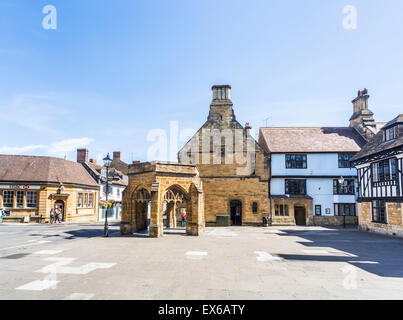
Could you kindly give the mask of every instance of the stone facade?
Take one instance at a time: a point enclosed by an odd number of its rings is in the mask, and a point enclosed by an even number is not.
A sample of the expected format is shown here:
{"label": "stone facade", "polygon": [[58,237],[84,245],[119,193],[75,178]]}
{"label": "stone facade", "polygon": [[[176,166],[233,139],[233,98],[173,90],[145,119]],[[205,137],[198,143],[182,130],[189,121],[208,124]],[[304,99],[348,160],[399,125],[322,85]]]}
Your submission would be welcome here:
{"label": "stone facade", "polygon": [[[50,222],[50,210],[54,208],[56,203],[63,204],[63,221],[68,222],[97,222],[98,212],[99,191],[95,188],[91,189],[87,189],[71,186],[63,186],[63,191],[60,190],[60,186],[50,184],[46,185],[35,185],[37,189],[29,190],[20,189],[21,185],[11,185],[10,188],[4,189],[0,185],[0,206],[4,205],[3,198],[4,191],[14,191],[14,202],[13,207],[5,209],[10,212],[10,216],[4,217],[4,221],[23,222],[25,217],[31,217],[31,221],[44,222]],[[26,192],[36,192],[37,201],[35,208],[29,208],[26,204]],[[93,198],[91,207],[86,206],[78,207],[78,194],[84,194],[83,198],[90,196]],[[16,192],[24,192],[23,205],[19,208],[16,203]]]}
{"label": "stone facade", "polygon": [[150,237],[163,237],[163,221],[164,201],[166,204],[166,208],[168,219],[167,223],[170,227],[174,227],[176,223],[175,215],[176,207],[186,207],[186,231],[188,235],[199,235],[203,232],[205,224],[204,217],[204,204],[202,183],[199,177],[199,173],[196,166],[175,163],[161,162],[149,162],[145,163],[133,164],[128,167],[129,185],[123,193],[123,206],[120,230],[122,234],[131,234],[147,228],[148,211],[150,218],[149,233]]}
{"label": "stone facade", "polygon": [[[312,202],[312,198],[308,197],[279,197],[277,198],[273,196],[272,199],[271,221],[271,225],[275,226],[288,225],[295,225],[299,222],[300,225],[313,225],[313,217]],[[296,211],[304,217],[301,220],[296,217]],[[280,213],[280,206],[283,206],[282,215]],[[287,205],[287,211],[286,213],[285,206]]]}
{"label": "stone facade", "polygon": [[379,233],[392,235],[396,236],[403,237],[403,222],[402,224],[403,217],[402,204],[395,202],[386,202],[386,219],[387,223],[382,223],[374,222],[372,216],[372,202],[361,202],[358,204],[359,210],[359,228],[364,231],[376,232]]}
{"label": "stone facade", "polygon": [[[177,153],[180,163],[193,163],[197,166],[203,186],[205,203],[205,217],[207,225],[216,225],[216,216],[229,215],[233,225],[237,219],[237,224],[244,225],[261,225],[264,216],[269,216],[270,207],[268,195],[269,191],[269,160],[267,154],[253,138],[250,133],[251,127],[247,124],[243,126],[236,120],[230,95],[231,86],[213,86],[213,100],[211,104],[208,119],[187,144]],[[240,214],[238,218],[234,218],[234,212]],[[206,132],[210,135],[206,141]]]}

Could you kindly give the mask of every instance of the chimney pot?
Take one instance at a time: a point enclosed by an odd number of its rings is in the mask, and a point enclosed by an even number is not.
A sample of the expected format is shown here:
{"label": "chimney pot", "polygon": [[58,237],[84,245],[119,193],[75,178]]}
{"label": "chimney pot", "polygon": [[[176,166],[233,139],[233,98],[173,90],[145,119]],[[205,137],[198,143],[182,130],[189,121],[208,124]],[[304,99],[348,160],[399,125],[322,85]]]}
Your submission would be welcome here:
{"label": "chimney pot", "polygon": [[215,85],[212,87],[213,95],[213,100],[228,100],[232,99],[230,97],[231,86],[229,85]]}
{"label": "chimney pot", "polygon": [[131,163],[135,164],[139,164],[142,162],[140,161],[136,160]]}
{"label": "chimney pot", "polygon": [[90,159],[89,162],[95,164],[97,163],[96,159]]}

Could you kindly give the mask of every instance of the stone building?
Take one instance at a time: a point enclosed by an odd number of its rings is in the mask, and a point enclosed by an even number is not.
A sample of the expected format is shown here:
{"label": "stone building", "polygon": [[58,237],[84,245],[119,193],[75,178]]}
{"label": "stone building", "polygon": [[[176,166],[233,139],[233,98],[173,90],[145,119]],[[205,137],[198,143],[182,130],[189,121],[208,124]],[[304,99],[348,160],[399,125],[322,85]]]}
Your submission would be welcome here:
{"label": "stone building", "polygon": [[5,221],[23,222],[28,220],[42,222],[49,222],[51,208],[59,208],[63,214],[63,221],[72,222],[84,222],[97,221],[99,194],[99,187],[95,180],[88,173],[81,164],[63,159],[48,157],[5,155],[0,155],[0,207],[4,207],[7,213]]}
{"label": "stone building", "polygon": [[[186,208],[186,231],[188,235],[199,235],[203,232],[205,224],[204,217],[204,204],[202,183],[196,166],[176,163],[162,162],[157,161],[129,165],[129,184],[123,195],[123,213],[120,228],[122,234],[131,234],[149,228],[149,233],[150,237],[159,237],[163,236],[163,215],[165,210],[167,213],[168,221],[168,227],[175,227],[175,219],[176,209],[182,207]],[[148,215],[150,220],[150,223],[148,227]],[[164,211],[164,202],[166,206]]]}
{"label": "stone building", "polygon": [[165,211],[167,218],[167,227],[174,226],[181,208],[186,210],[186,230],[188,234],[197,235],[203,231],[205,225],[262,225],[263,217],[269,215],[269,176],[268,155],[254,139],[250,133],[251,128],[247,123],[244,127],[236,120],[230,95],[231,86],[212,86],[213,97],[208,118],[203,125],[178,153],[179,163],[156,162],[131,164],[128,168],[129,184],[124,193],[123,202],[123,213],[121,224],[121,233],[127,234],[147,228],[145,212],[150,211],[150,236],[157,237],[163,235],[163,216]]}
{"label": "stone building", "polygon": [[231,87],[228,85],[212,87],[213,97],[210,107],[210,111],[207,120],[191,139],[184,146],[178,153],[179,163],[194,163],[198,168],[203,185],[205,204],[205,219],[207,225],[261,225],[264,216],[269,216],[269,168],[268,155],[260,145],[255,141],[250,132],[251,128],[249,124],[242,126],[236,119],[230,95]]}
{"label": "stone building", "polygon": [[397,235],[403,238],[403,210],[402,208],[403,196],[403,116],[402,114],[397,117],[385,125],[380,132],[373,137],[364,147],[361,151],[352,158],[352,162],[358,171],[359,191],[358,204],[359,222],[359,226],[361,230]]}

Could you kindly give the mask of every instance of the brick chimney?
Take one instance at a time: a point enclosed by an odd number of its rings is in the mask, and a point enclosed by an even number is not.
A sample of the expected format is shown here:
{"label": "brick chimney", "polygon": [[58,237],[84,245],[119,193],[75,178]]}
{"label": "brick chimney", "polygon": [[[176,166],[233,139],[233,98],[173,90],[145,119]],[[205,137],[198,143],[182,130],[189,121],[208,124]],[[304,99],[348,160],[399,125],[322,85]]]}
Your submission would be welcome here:
{"label": "brick chimney", "polygon": [[88,149],[77,149],[77,162],[82,163],[87,163],[88,161]]}
{"label": "brick chimney", "polygon": [[121,160],[121,153],[120,151],[116,151],[114,152],[113,153],[113,160],[117,159],[115,160]]}
{"label": "brick chimney", "polygon": [[95,164],[97,163],[96,159],[90,159],[89,162]]}

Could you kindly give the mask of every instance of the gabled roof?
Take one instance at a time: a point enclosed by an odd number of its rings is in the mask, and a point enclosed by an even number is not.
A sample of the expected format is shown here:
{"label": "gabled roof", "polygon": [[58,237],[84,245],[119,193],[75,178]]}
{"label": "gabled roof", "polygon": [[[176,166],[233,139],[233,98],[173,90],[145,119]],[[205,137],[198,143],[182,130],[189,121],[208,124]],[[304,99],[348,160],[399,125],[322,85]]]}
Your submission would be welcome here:
{"label": "gabled roof", "polygon": [[[403,147],[403,136],[393,140],[388,141],[384,141],[385,132],[386,131],[382,130],[377,134],[362,148],[363,149],[350,160],[353,162],[370,156],[390,150],[401,147]],[[400,116],[394,119],[385,126],[385,128],[401,121],[399,119],[403,120],[402,114]]]}
{"label": "gabled roof", "polygon": [[8,182],[52,183],[77,185],[91,187],[99,187],[96,182],[80,163],[78,163],[54,157],[34,156],[8,155],[0,155],[0,181]]}
{"label": "gabled roof", "polygon": [[260,128],[259,140],[259,144],[266,149],[267,152],[276,153],[289,153],[293,152],[298,153],[339,152],[359,152],[366,142],[354,129],[349,127],[270,127],[266,128]]}
{"label": "gabled roof", "polygon": [[384,127],[385,129],[394,125],[398,123],[403,123],[403,114],[401,114],[395,118],[384,125]]}

